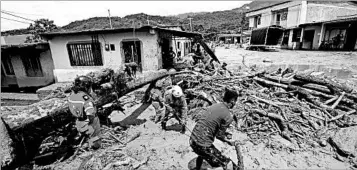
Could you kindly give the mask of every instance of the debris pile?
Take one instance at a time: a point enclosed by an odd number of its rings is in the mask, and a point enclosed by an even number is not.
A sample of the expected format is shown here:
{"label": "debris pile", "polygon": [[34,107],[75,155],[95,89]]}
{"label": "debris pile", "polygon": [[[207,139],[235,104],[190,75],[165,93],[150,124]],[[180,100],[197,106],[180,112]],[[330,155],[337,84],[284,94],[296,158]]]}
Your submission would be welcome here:
{"label": "debris pile", "polygon": [[[322,75],[315,76],[313,72],[295,72],[291,69],[279,70],[273,73],[259,72],[238,73],[232,76],[225,76],[216,70],[214,74],[206,74],[203,70],[195,76],[189,75],[181,75],[181,79],[185,81],[183,84],[186,92],[196,92],[196,97],[194,100],[190,99],[188,94],[188,100],[194,101],[205,95],[205,99],[201,100],[201,107],[197,107],[197,103],[190,102],[190,109],[189,114],[194,121],[199,118],[205,111],[207,103],[215,103],[220,101],[225,87],[230,86],[240,91],[240,96],[234,112],[235,116],[238,118],[237,129],[247,134],[253,143],[258,144],[262,142],[269,143],[270,137],[272,135],[278,134],[295,145],[297,150],[306,150],[310,148],[315,148],[319,146],[325,147],[329,143],[336,148],[337,151],[343,149],[334,144],[334,140],[333,136],[341,129],[357,125],[357,118],[356,114],[357,106],[357,93],[352,88]],[[352,147],[357,144],[357,140],[351,140]],[[357,136],[356,132],[349,131],[352,133],[344,134]],[[344,156],[356,156],[352,154],[344,154]],[[352,153],[356,153],[357,149],[352,149]],[[199,93],[205,93],[201,96]]]}
{"label": "debris pile", "polygon": [[[357,107],[357,93],[352,88],[326,77],[312,73],[303,73],[288,69],[270,73],[252,70],[237,72],[232,72],[226,69],[224,64],[220,65],[213,62],[207,62],[206,64],[200,63],[185,71],[173,73],[161,72],[151,77],[145,77],[128,81],[119,81],[125,79],[125,75],[116,75],[112,70],[108,69],[98,73],[89,73],[94,80],[94,95],[97,99],[95,104],[99,109],[99,116],[104,125],[111,125],[107,117],[115,110],[122,111],[122,102],[119,98],[130,92],[142,87],[147,84],[151,84],[145,93],[136,93],[136,98],[143,98],[142,103],[146,102],[147,93],[155,86],[156,81],[171,76],[172,84],[176,84],[182,87],[186,95],[189,107],[189,116],[194,120],[199,119],[210,104],[222,102],[222,95],[226,87],[234,88],[241,93],[233,112],[237,121],[236,128],[248,135],[252,143],[269,143],[270,136],[278,134],[298,147],[295,150],[303,150],[320,146],[325,147],[330,143],[335,147],[337,152],[343,151],[345,157],[356,157],[356,151],[347,151],[351,147],[342,147],[341,142],[336,141],[335,133],[341,129],[357,125],[356,111]],[[129,142],[140,136],[140,134],[127,134],[120,126],[114,127],[102,126],[103,149],[98,152],[86,151],[80,142],[70,140],[76,135],[69,133],[73,127],[68,124],[73,119],[69,115],[65,98],[70,88],[59,89],[45,99],[56,100],[60,107],[46,112],[38,108],[44,101],[30,107],[31,111],[24,111],[19,113],[36,114],[40,116],[29,121],[25,117],[12,129],[16,135],[15,142],[22,142],[25,148],[34,147],[30,150],[21,150],[30,161],[36,150],[35,161],[52,154],[58,156],[54,159],[60,162],[63,160],[70,161],[69,157],[75,157],[80,152],[90,154],[80,166],[85,169],[111,169],[122,166],[136,168],[147,162],[149,158],[145,158],[140,161],[130,157],[119,151]],[[67,142],[70,147],[61,150],[57,149]],[[357,136],[355,130],[348,133]],[[350,143],[357,143],[355,139]]]}

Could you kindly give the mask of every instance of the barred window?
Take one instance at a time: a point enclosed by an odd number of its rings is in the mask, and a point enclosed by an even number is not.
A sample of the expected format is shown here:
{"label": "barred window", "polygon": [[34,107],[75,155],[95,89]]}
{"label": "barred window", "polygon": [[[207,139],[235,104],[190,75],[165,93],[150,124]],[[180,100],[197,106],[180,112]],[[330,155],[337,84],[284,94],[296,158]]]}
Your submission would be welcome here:
{"label": "barred window", "polygon": [[74,42],[76,43],[71,43],[67,44],[67,48],[71,65],[72,66],[102,66],[103,64],[102,57],[101,46],[100,42]]}

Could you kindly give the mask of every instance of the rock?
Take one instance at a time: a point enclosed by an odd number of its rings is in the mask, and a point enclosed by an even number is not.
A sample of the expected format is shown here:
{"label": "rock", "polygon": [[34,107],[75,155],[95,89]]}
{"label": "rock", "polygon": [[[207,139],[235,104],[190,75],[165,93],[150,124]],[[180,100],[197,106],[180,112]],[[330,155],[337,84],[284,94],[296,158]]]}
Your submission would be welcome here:
{"label": "rock", "polygon": [[337,150],[346,155],[357,156],[357,126],[355,126],[353,127],[343,128],[338,131],[337,132],[332,138],[331,136],[331,142],[332,146],[336,147]]}
{"label": "rock", "polygon": [[11,138],[8,130],[10,129],[1,117],[0,126],[0,140],[1,142],[0,149],[1,169],[10,165],[11,165],[14,160],[15,156],[15,151],[13,147],[14,146],[14,142]]}

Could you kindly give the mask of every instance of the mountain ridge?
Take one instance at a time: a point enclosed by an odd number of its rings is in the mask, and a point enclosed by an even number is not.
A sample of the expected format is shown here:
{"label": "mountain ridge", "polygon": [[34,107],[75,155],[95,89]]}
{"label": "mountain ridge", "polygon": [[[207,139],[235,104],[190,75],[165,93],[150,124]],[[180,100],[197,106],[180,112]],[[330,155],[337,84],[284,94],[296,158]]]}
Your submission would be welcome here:
{"label": "mountain ridge", "polygon": [[[250,10],[252,10],[266,6],[269,6],[276,3],[280,3],[282,1],[252,1],[252,2],[245,4],[240,7],[229,10],[218,11],[210,12],[192,12],[169,16],[150,15],[143,13],[139,13],[135,14],[127,15],[123,17],[119,17],[115,16],[111,17],[112,23],[113,28],[119,28],[138,27],[147,25],[147,20],[149,17],[149,24],[154,26],[169,25],[177,25],[181,26],[186,30],[190,30],[189,17],[193,17],[192,18],[193,31],[203,33],[237,33],[241,31],[241,29],[248,29],[248,22],[245,18],[244,13]],[[108,17],[93,17],[86,19],[73,21],[57,30],[55,31],[73,31],[97,29],[109,29],[110,27]],[[23,34],[28,33],[27,28],[21,29],[12,30],[1,32],[2,36],[5,35],[10,35]]]}

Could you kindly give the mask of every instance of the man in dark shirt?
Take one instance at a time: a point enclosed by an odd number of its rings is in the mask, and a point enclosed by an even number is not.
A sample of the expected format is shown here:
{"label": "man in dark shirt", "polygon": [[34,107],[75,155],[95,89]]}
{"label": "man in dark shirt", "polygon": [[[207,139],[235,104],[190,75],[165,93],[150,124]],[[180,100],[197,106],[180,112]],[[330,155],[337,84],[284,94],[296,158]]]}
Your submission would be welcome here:
{"label": "man in dark shirt", "polygon": [[196,169],[199,170],[201,167],[203,160],[205,160],[213,167],[222,167],[225,169],[230,169],[237,166],[231,160],[223,155],[213,144],[215,138],[216,138],[233,146],[234,142],[229,140],[226,131],[227,129],[233,121],[233,117],[231,114],[229,109],[233,108],[237,100],[238,95],[237,91],[226,89],[223,100],[223,103],[216,103],[209,107],[207,113],[198,121],[193,130],[190,139],[190,145],[195,153],[199,155],[196,161]]}

